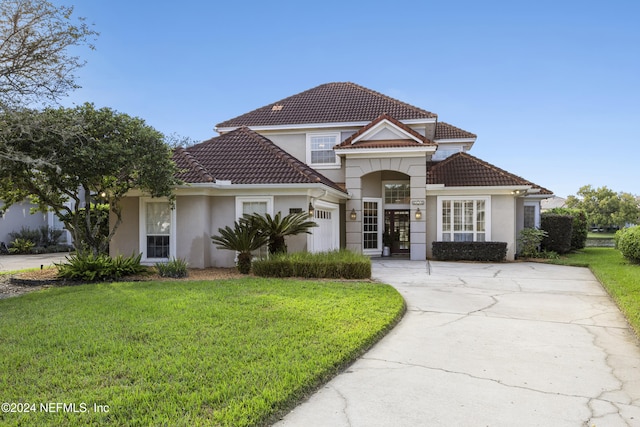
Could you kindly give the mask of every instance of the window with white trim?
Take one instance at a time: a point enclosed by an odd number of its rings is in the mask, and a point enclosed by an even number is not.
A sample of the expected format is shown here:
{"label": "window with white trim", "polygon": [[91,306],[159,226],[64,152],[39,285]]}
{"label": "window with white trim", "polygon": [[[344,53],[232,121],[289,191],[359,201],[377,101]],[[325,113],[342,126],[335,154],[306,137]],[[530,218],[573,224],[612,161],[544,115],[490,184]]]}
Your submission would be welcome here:
{"label": "window with white trim", "polygon": [[[274,215],[273,210],[273,197],[267,196],[263,197],[260,196],[256,197],[236,197],[236,219],[240,219],[245,215],[259,214],[263,215],[267,213],[272,216]],[[265,246],[253,253],[254,256],[259,257],[266,257],[268,253],[267,247]]]}
{"label": "window with white trim", "polygon": [[376,252],[380,250],[381,246],[381,220],[382,222],[381,207],[382,204],[380,199],[370,198],[363,198],[362,220],[363,234],[363,252],[365,253],[373,251]]}
{"label": "window with white trim", "polygon": [[487,218],[490,218],[490,198],[450,198],[438,197],[438,219],[439,241],[476,241],[480,242],[490,240],[490,225]]}
{"label": "window with white trim", "polygon": [[307,134],[307,163],[311,166],[336,166],[340,164],[339,157],[337,156],[333,147],[339,143],[340,134],[336,132],[337,133],[315,133]]}
{"label": "window with white trim", "polygon": [[175,210],[167,200],[146,198],[140,198],[140,243],[139,247],[145,261],[166,260],[176,256],[176,249]]}

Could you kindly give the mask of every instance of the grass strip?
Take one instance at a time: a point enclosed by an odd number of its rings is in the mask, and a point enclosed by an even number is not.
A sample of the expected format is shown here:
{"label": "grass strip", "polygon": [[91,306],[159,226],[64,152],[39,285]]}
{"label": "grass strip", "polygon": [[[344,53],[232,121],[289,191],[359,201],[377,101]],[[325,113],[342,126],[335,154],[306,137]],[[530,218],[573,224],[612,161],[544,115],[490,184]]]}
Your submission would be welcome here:
{"label": "grass strip", "polygon": [[0,388],[3,402],[46,404],[52,402],[75,403],[75,411],[0,413],[0,425],[121,425],[136,426],[161,425],[184,426],[212,425],[231,426],[265,425],[272,422],[360,355],[398,321],[404,311],[404,300],[391,286],[373,283],[324,282],[248,278],[220,281],[121,282],[54,288],[0,301]]}
{"label": "grass strip", "polygon": [[592,247],[584,249],[576,253],[570,254],[564,258],[549,261],[550,263],[566,265],[589,267],[592,272],[608,292],[621,310],[638,337],[640,337],[640,265],[631,263],[623,257],[619,251],[613,248]]}

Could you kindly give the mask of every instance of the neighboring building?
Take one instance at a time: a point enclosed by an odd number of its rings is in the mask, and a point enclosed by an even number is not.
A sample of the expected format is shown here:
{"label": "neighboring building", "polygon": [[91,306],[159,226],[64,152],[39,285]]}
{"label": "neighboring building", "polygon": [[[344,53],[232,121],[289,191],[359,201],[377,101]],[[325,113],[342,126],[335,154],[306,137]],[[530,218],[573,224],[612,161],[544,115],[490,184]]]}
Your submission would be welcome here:
{"label": "neighboring building", "polygon": [[22,228],[26,228],[36,230],[43,226],[47,226],[53,229],[65,230],[58,243],[66,244],[71,242],[70,233],[64,229],[64,224],[52,213],[36,212],[32,213],[32,209],[36,209],[37,206],[27,201],[15,204],[7,208],[2,207],[2,203],[0,200],[0,242],[4,243],[8,246],[12,240],[10,233],[15,232],[19,232]]}
{"label": "neighboring building", "polygon": [[541,201],[541,211],[544,212],[557,208],[566,208],[566,199],[558,196],[554,196],[547,199]]}
{"label": "neighboring building", "polygon": [[145,262],[155,262],[174,257],[185,258],[192,267],[233,266],[234,253],[213,247],[210,238],[221,227],[230,225],[244,214],[256,212],[275,214],[311,210],[319,227],[312,229],[312,234],[292,237],[288,242],[289,250],[325,251],[344,247],[373,256],[381,255],[384,243],[388,243],[392,254],[405,254],[415,261],[430,257],[432,241],[502,241],[508,244],[507,259],[515,258],[517,234],[523,227],[539,225],[540,201],[553,195],[550,191],[468,154],[477,136],[439,120],[437,115],[352,83],[327,83],[216,125],[219,136],[194,146],[175,150],[174,159],[182,170],[180,177],[186,184],[177,188],[175,210],[165,200],[148,198],[138,192],[131,192],[123,201],[123,222],[111,243],[112,254],[142,252]]}

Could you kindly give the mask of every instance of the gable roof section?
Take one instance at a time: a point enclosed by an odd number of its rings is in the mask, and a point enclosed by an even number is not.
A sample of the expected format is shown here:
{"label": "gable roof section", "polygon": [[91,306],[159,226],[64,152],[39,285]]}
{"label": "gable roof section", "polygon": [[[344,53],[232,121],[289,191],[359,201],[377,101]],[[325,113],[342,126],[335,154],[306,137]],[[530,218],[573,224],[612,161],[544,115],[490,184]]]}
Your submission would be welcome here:
{"label": "gable roof section", "polygon": [[438,121],[436,126],[436,130],[434,140],[447,139],[473,139],[477,138],[477,135],[456,127],[445,122]]}
{"label": "gable roof section", "polygon": [[553,194],[551,191],[479,159],[464,152],[459,152],[440,162],[431,162],[428,164],[427,179],[427,184],[443,184],[447,187],[499,186],[511,186],[530,185],[532,188],[541,190],[539,194]]}
{"label": "gable roof section", "polygon": [[335,82],[321,85],[257,109],[250,112],[218,124],[215,128],[233,128],[243,126],[249,127],[331,123],[369,122],[386,112],[399,120],[435,119],[437,115],[353,83],[347,82]]}
{"label": "gable roof section", "polygon": [[[388,114],[384,113],[349,137],[340,144],[335,147],[335,149],[366,148],[384,148],[407,147],[436,146],[435,144],[425,137]],[[397,139],[393,140],[365,140],[366,136],[377,128],[383,126],[388,122],[404,133],[408,138]]]}
{"label": "gable roof section", "polygon": [[233,184],[323,184],[344,193],[344,189],[335,183],[292,156],[277,146],[272,141],[244,127],[238,129],[187,148],[177,148],[173,154],[173,159],[181,171],[176,177],[188,183],[202,183],[218,181],[229,181]]}

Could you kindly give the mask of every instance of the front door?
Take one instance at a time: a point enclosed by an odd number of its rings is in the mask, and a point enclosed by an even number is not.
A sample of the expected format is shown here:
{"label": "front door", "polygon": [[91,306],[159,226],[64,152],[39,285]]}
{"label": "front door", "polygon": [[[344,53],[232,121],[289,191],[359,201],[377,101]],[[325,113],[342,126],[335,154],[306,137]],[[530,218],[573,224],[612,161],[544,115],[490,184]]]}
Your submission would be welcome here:
{"label": "front door", "polygon": [[410,250],[410,210],[385,210],[385,226],[383,240],[385,246],[389,245],[392,254],[407,254]]}

